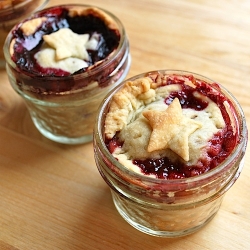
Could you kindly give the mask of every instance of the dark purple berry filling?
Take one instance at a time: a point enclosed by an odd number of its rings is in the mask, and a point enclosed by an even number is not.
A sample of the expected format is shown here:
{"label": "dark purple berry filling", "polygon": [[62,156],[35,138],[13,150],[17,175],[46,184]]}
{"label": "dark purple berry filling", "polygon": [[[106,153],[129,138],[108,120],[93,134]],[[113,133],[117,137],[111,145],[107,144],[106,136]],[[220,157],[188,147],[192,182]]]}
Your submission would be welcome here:
{"label": "dark purple berry filling", "polygon": [[[20,28],[20,24],[13,32],[13,38],[16,38],[14,50],[13,60],[21,71],[25,71],[27,75],[34,74],[44,76],[66,76],[71,74],[59,69],[47,68],[45,69],[36,63],[34,56],[39,50],[43,42],[43,35],[55,32],[62,28],[69,28],[74,32],[80,34],[89,34],[90,36],[94,33],[100,34],[100,38],[98,46],[98,50],[94,51],[92,50],[88,50],[90,59],[88,62],[89,67],[97,62],[104,59],[113,51],[117,48],[120,40],[120,33],[116,30],[109,29],[102,19],[93,14],[71,17],[69,15],[69,10],[65,7],[56,7],[49,10],[45,10],[32,17],[48,17],[38,29],[34,35],[25,36]],[[88,67],[80,70],[74,73],[75,74],[81,73],[86,71]]]}

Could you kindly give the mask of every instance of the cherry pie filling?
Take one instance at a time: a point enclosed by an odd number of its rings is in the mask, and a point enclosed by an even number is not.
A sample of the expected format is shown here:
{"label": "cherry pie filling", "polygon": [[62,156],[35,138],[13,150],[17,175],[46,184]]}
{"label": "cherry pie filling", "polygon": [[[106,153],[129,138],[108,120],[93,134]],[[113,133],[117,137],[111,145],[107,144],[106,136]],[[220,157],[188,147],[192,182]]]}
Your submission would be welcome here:
{"label": "cherry pie filling", "polygon": [[[195,83],[195,87],[190,86],[185,84],[185,81],[178,77],[169,77],[166,82],[162,84],[162,86],[176,84],[182,85],[180,90],[171,92],[170,95],[165,98],[165,104],[170,105],[174,98],[178,98],[182,108],[185,109],[189,108],[200,111],[205,109],[208,104],[206,101],[195,97],[194,92],[198,92],[210,98],[219,108],[226,125],[225,127],[215,134],[213,136],[207,143],[206,150],[201,156],[195,165],[188,165],[185,161],[181,160],[174,161],[168,157],[144,159],[132,159],[132,163],[140,168],[140,172],[145,175],[154,176],[160,179],[180,179],[200,175],[216,167],[228,157],[236,146],[238,138],[238,133],[233,127],[231,123],[231,119],[227,109],[225,108],[224,101],[230,102],[226,97],[219,92],[213,90],[221,88],[215,83],[211,85],[202,80],[196,79],[192,76],[185,76],[190,79],[191,82]],[[106,138],[105,141],[107,147],[110,153],[114,153],[115,149],[123,147],[123,142],[119,138],[119,132],[117,132],[115,136],[111,139]],[[232,105],[229,109],[233,110]]]}

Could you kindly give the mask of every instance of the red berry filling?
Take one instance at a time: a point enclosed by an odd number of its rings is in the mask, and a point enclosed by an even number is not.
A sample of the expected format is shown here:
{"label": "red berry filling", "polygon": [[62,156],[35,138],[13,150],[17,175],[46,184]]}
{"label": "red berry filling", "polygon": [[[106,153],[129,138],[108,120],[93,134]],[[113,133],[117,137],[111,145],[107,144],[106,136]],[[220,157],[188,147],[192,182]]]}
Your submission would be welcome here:
{"label": "red berry filling", "polygon": [[[215,102],[220,109],[226,125],[226,127],[214,135],[212,139],[208,142],[206,154],[202,156],[196,164],[190,166],[181,161],[176,161],[174,162],[170,159],[166,157],[158,159],[148,159],[144,160],[138,159],[133,159],[133,163],[139,167],[144,175],[154,175],[158,178],[163,179],[175,179],[186,178],[202,174],[214,168],[228,157],[236,145],[238,136],[234,131],[231,125],[230,118],[224,105],[225,100],[230,103],[226,97],[213,89],[214,86],[217,90],[219,86],[215,84],[210,86],[204,81],[192,79],[195,83],[195,87],[188,86],[178,78],[168,78],[167,82],[162,85],[176,84],[180,84],[182,87],[180,91],[173,92],[164,100],[168,106],[176,96],[178,98],[183,109],[188,108],[201,111],[206,108],[208,104],[207,102],[195,96],[193,92],[198,92],[210,98],[214,102]],[[113,153],[116,147],[121,147],[122,143],[117,140],[116,136],[112,140],[105,142],[110,152]]]}

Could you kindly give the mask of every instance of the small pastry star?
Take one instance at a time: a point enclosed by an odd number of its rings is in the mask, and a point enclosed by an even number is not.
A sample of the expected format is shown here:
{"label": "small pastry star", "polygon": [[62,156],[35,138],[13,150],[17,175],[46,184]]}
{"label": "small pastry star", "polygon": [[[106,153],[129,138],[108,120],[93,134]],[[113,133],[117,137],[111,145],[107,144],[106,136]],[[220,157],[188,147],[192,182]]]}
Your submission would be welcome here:
{"label": "small pastry star", "polygon": [[71,29],[67,28],[62,28],[55,32],[48,35],[44,35],[43,38],[47,44],[56,50],[56,59],[59,60],[66,59],[64,58],[74,57],[88,61],[89,57],[85,46],[89,39],[89,35],[88,34],[84,34],[80,35],[76,33],[74,33]]}
{"label": "small pastry star", "polygon": [[152,129],[152,131],[149,142],[148,147],[148,152],[165,149],[169,148],[177,154],[186,161],[189,161],[189,150],[188,139],[191,134],[196,130],[202,126],[200,123],[192,119],[185,117],[182,113],[182,109],[180,104],[178,98],[175,98],[165,111],[149,110],[143,112],[144,117],[147,119]]}

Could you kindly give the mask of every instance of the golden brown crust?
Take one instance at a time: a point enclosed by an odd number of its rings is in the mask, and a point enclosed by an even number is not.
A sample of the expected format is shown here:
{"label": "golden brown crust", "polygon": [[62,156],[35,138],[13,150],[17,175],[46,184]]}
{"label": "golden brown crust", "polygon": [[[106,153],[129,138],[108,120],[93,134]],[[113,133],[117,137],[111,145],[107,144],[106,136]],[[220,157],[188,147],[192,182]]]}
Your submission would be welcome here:
{"label": "golden brown crust", "polygon": [[105,121],[105,132],[106,136],[110,139],[114,136],[116,132],[121,130],[122,128],[128,124],[131,113],[140,107],[142,103],[148,99],[154,98],[155,92],[151,87],[153,81],[149,78],[141,78],[136,80],[132,82],[126,82],[123,88],[114,95],[111,104],[110,109]]}

